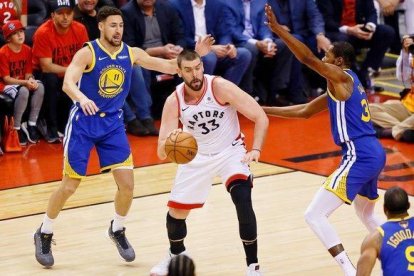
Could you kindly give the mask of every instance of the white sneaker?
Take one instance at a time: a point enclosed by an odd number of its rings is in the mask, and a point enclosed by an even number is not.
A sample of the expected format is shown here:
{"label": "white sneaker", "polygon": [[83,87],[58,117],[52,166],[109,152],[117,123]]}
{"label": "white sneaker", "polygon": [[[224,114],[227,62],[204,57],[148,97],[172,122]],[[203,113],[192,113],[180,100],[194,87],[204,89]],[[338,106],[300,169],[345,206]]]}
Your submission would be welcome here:
{"label": "white sneaker", "polygon": [[[168,252],[164,259],[163,259],[156,265],[150,270],[150,276],[166,276],[168,273],[168,269],[171,259],[178,255],[173,254],[169,251]],[[179,255],[183,255],[181,254],[187,255],[187,251],[185,251],[179,254]]]}
{"label": "white sneaker", "polygon": [[261,272],[259,271],[260,267],[258,263],[253,263],[249,265],[246,272],[246,276],[262,276],[265,275]]}

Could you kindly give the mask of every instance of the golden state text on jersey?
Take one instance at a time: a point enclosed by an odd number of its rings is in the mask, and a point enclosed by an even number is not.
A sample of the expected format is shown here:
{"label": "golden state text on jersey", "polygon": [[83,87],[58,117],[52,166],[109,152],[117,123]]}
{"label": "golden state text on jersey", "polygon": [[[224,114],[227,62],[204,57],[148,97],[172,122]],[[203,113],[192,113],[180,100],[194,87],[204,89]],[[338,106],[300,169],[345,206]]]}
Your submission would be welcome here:
{"label": "golden state text on jersey", "polygon": [[130,47],[123,43],[121,45],[118,51],[112,54],[110,53],[100,44],[98,39],[85,44],[92,50],[92,64],[84,70],[84,72],[78,84],[80,90],[90,99],[95,102],[100,111],[105,112],[115,112],[122,108],[123,105],[129,91],[132,71],[133,59]]}

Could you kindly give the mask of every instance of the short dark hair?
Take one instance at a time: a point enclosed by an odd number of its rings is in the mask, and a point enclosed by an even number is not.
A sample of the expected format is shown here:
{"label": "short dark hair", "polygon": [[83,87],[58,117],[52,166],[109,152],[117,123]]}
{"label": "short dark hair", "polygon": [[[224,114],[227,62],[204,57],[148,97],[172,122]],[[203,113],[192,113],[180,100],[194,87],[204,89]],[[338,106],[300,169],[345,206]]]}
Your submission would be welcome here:
{"label": "short dark hair", "polygon": [[387,211],[391,214],[397,215],[406,213],[410,206],[409,199],[408,201],[408,196],[405,190],[397,186],[396,186],[389,188],[386,192],[384,196],[384,206]]}
{"label": "short dark hair", "polygon": [[345,41],[340,41],[338,42],[334,42],[333,44],[332,53],[333,53],[335,57],[342,57],[346,66],[351,67],[352,65],[355,61],[355,54],[354,47],[349,43]]}
{"label": "short dark hair", "polygon": [[195,266],[193,260],[189,257],[186,255],[182,254],[176,256],[171,259],[168,270],[168,275],[171,276],[194,276],[195,274]]}
{"label": "short dark hair", "polygon": [[107,19],[109,16],[118,15],[122,17],[122,11],[117,8],[110,6],[103,6],[103,7],[99,9],[97,16],[97,21],[98,23],[103,21]]}
{"label": "short dark hair", "polygon": [[181,68],[181,64],[183,60],[192,61],[198,59],[202,60],[201,59],[200,55],[195,51],[193,50],[185,49],[178,55],[177,59],[177,63],[179,68]]}

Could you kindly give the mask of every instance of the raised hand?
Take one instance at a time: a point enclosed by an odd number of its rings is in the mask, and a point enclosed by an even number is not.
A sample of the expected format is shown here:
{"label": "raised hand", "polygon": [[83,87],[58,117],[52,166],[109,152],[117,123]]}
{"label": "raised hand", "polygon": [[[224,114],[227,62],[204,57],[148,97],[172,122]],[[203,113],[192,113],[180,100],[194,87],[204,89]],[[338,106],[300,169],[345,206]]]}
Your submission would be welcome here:
{"label": "raised hand", "polygon": [[208,54],[211,50],[211,46],[215,43],[215,39],[210,35],[207,35],[201,38],[200,36],[198,39],[195,46],[195,50],[200,56],[204,56]]}
{"label": "raised hand", "polygon": [[274,14],[270,5],[266,3],[265,6],[265,13],[267,18],[267,22],[264,23],[267,25],[274,33],[276,28],[277,27],[281,25],[277,22],[277,20],[275,14]]}

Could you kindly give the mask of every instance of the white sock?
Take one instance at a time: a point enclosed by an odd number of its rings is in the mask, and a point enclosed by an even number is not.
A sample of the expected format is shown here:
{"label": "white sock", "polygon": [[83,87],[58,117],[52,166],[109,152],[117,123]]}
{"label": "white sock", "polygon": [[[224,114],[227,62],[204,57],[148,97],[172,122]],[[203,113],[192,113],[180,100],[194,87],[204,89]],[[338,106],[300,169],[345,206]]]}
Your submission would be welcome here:
{"label": "white sock", "polygon": [[115,213],[114,220],[113,218],[112,231],[115,232],[121,230],[123,230],[126,217],[127,216],[121,216]]}
{"label": "white sock", "polygon": [[345,273],[345,275],[349,276],[352,275],[356,275],[356,270],[348,256],[345,251],[342,251],[341,253],[334,257],[335,259],[341,267],[342,269]]}
{"label": "white sock", "polygon": [[45,214],[41,228],[41,233],[48,234],[54,233],[52,227],[55,220],[48,217],[47,214]]}
{"label": "white sock", "polygon": [[36,122],[28,121],[28,125],[31,126],[36,126]]}

